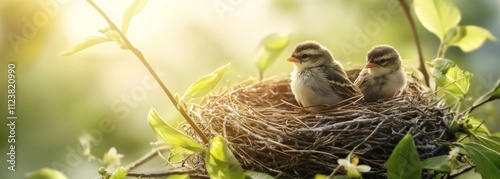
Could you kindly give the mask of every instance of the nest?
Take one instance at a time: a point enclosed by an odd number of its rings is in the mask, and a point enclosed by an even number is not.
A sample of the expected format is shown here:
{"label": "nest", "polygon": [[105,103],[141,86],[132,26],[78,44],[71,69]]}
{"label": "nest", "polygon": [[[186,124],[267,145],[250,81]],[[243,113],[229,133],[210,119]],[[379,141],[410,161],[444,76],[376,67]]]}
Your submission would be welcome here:
{"label": "nest", "polygon": [[[447,125],[454,115],[445,104],[431,95],[424,92],[419,84],[411,82],[400,96],[378,102],[368,103],[353,99],[349,99],[318,113],[307,112],[298,106],[290,89],[288,76],[259,82],[248,81],[231,87],[216,95],[210,96],[204,105],[195,107],[190,110],[189,114],[210,139],[215,135],[222,135],[227,141],[230,149],[246,170],[253,170],[273,174],[278,178],[313,178],[317,174],[330,174],[338,165],[337,160],[345,158],[355,148],[354,152],[360,159],[360,164],[371,165],[372,171],[362,174],[366,178],[386,178],[386,171],[383,166],[400,140],[407,134],[412,134],[421,159],[425,159],[432,156],[445,154],[441,146],[442,142],[449,140],[446,134]],[[204,156],[199,155],[191,159],[198,163],[203,163]],[[188,129],[188,133],[196,137],[193,131]]]}

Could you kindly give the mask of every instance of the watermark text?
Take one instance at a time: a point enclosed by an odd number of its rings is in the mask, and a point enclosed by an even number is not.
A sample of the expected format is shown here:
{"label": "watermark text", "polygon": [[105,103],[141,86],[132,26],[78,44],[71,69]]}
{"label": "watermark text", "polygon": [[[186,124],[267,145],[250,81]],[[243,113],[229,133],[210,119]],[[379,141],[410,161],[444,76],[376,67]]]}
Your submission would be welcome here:
{"label": "watermark text", "polygon": [[7,120],[7,126],[9,130],[9,134],[7,140],[8,146],[9,144],[7,156],[8,169],[15,172],[16,166],[16,121],[17,119],[16,110],[16,65],[13,63],[9,63],[7,67],[8,68],[7,72],[7,83],[8,81],[7,90],[7,102],[8,104],[7,109],[8,113]]}

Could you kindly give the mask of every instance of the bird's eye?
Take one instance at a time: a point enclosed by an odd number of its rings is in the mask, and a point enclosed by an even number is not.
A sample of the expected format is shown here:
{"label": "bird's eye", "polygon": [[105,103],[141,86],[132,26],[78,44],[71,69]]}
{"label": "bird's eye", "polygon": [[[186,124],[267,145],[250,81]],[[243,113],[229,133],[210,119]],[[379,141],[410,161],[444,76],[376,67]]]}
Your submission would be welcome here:
{"label": "bird's eye", "polygon": [[306,54],[302,54],[301,57],[303,59],[307,58],[309,56]]}
{"label": "bird's eye", "polygon": [[386,63],[387,61],[387,59],[381,59],[380,62],[382,64]]}

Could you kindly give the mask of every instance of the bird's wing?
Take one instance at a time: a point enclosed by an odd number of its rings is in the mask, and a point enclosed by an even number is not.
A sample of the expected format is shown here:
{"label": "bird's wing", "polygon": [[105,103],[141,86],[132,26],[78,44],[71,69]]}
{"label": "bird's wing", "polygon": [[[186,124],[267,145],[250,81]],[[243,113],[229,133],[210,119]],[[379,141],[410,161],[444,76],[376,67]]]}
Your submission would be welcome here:
{"label": "bird's wing", "polygon": [[360,86],[364,83],[365,83],[367,78],[366,78],[368,75],[367,70],[366,72],[364,68],[360,73],[359,75],[354,82],[354,86],[355,85],[359,87]]}
{"label": "bird's wing", "polygon": [[326,73],[328,81],[332,89],[340,95],[346,98],[350,98],[356,96],[361,95],[359,88],[355,85],[348,79],[346,74],[344,70],[340,69],[334,68],[334,71],[330,70]]}

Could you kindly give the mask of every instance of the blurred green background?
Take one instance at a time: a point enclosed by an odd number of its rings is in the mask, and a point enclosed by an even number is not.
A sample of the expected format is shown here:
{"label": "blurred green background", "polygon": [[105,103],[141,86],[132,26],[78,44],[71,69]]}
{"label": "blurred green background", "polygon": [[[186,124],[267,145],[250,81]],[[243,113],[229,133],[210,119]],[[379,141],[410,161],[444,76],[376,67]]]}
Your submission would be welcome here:
{"label": "blurred green background", "polygon": [[[100,157],[112,146],[125,155],[121,164],[126,165],[151,149],[150,142],[157,141],[146,120],[149,108],[154,107],[164,119],[169,119],[172,124],[182,120],[166,96],[154,82],[140,61],[129,51],[122,50],[113,43],[104,43],[63,58],[59,54],[90,35],[100,35],[97,30],[107,26],[102,17],[84,0],[1,0],[0,5],[0,47],[1,94],[2,124],[0,128],[0,178],[22,178],[25,173],[44,167],[62,168],[69,178],[96,178],[99,164],[88,161],[78,153],[78,137],[87,132],[100,139],[92,144],[93,153]],[[252,1],[230,1],[220,0],[202,1],[186,0],[182,1],[150,0],[143,11],[133,19],[129,29],[128,36],[132,42],[146,57],[172,92],[182,94],[194,81],[217,68],[231,62],[231,67],[223,79],[223,83],[233,84],[257,76],[255,54],[259,43],[267,35],[273,33],[292,33],[291,42],[276,63],[266,72],[264,76],[285,75],[292,71],[292,66],[285,61],[296,43],[306,40],[316,40],[330,49],[337,60],[343,63],[345,68],[360,68],[364,66],[364,56],[371,47],[378,44],[389,44],[397,48],[403,58],[407,71],[414,71],[417,66],[417,52],[403,13],[395,0],[332,1],[318,0],[305,2],[300,0]],[[488,41],[478,50],[467,54],[454,47],[449,49],[447,57],[458,63],[461,68],[475,74],[467,100],[472,101],[491,88],[500,76],[500,43]],[[495,37],[500,38],[500,2],[491,0],[476,1],[456,0],[454,2],[462,12],[461,25],[477,25],[490,30]],[[7,65],[10,61],[15,63],[17,73],[16,172],[7,170],[8,135],[6,105]],[[497,100],[482,107],[472,115],[484,120],[492,132],[500,131],[499,116],[500,104]],[[133,0],[96,0],[97,4],[120,26],[122,13]],[[425,58],[428,62],[436,56],[439,40],[416,21]],[[379,14],[389,13],[388,18],[382,20]],[[103,123],[112,125],[108,130],[102,128]]]}

